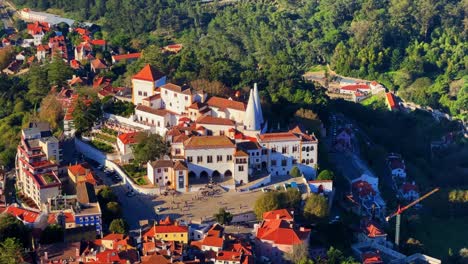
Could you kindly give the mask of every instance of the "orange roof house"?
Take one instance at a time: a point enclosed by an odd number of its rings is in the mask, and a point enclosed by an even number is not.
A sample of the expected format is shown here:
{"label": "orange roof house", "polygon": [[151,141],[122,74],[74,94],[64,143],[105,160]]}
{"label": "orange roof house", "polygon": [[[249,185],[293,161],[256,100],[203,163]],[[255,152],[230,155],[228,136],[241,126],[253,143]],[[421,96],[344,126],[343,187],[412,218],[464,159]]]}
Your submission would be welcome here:
{"label": "orange roof house", "polygon": [[149,229],[143,236],[146,241],[148,241],[153,238],[159,240],[170,241],[174,241],[186,244],[188,243],[188,226],[181,226],[177,221],[171,224],[156,225]]}
{"label": "orange roof house", "polygon": [[79,164],[73,165],[68,167],[68,175],[70,178],[74,183],[83,182],[87,182],[93,185],[96,185],[96,182],[94,174],[92,172],[91,167],[86,163],[82,163],[84,164]]}
{"label": "orange roof house", "polygon": [[264,220],[255,228],[257,249],[259,254],[269,257],[275,256],[281,252],[291,252],[293,246],[303,243],[307,243],[309,240],[311,230],[301,227],[297,228],[292,221],[286,221],[288,220],[292,220],[292,217],[287,210],[277,210],[264,213]]}
{"label": "orange roof house", "polygon": [[399,107],[396,102],[394,94],[389,92],[390,93],[386,93],[386,99],[387,105],[390,111],[400,110],[399,109]]}
{"label": "orange roof house", "polygon": [[134,79],[154,82],[160,79],[165,76],[164,73],[161,72],[149,64],[147,64],[143,69],[132,77]]}

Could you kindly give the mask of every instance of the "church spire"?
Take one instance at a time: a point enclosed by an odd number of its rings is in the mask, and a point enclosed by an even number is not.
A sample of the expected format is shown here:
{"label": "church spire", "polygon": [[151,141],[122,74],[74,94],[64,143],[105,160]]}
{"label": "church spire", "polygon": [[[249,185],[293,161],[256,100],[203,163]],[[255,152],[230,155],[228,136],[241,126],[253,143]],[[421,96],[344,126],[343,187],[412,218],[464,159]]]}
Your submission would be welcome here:
{"label": "church spire", "polygon": [[260,129],[260,125],[257,119],[257,115],[255,110],[255,102],[253,90],[251,88],[249,98],[247,106],[245,113],[244,120],[245,129],[250,131],[254,130],[258,130]]}
{"label": "church spire", "polygon": [[259,124],[260,125],[264,123],[263,116],[260,99],[257,86],[257,83],[254,83],[254,87],[253,91],[254,95],[254,100],[255,108],[256,118]]}

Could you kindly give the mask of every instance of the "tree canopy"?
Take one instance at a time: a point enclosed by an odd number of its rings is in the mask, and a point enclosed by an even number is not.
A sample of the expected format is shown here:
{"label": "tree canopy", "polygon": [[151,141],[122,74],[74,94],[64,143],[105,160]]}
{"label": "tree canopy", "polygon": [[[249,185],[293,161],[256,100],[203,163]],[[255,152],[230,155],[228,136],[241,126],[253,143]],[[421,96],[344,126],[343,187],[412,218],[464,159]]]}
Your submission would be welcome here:
{"label": "tree canopy", "polygon": [[220,208],[218,211],[218,213],[214,214],[216,221],[222,225],[228,224],[232,221],[233,215],[229,212],[224,209],[225,208]]}
{"label": "tree canopy", "polygon": [[117,219],[115,219],[110,223],[109,230],[110,231],[114,233],[123,234],[127,234],[129,229],[128,223],[123,219],[119,218]]}
{"label": "tree canopy", "polygon": [[169,149],[168,145],[164,139],[158,134],[149,134],[142,132],[137,135],[136,139],[138,143],[133,146],[133,152],[135,160],[140,163],[143,163],[156,160],[162,157],[167,154]]}
{"label": "tree canopy", "polygon": [[322,171],[321,171],[317,177],[317,180],[333,180],[335,176],[334,175],[333,171],[329,170],[324,170]]}
{"label": "tree canopy", "polygon": [[0,264],[11,264],[24,263],[23,258],[23,250],[21,242],[17,239],[13,238],[8,238],[1,242],[0,245]]}
{"label": "tree canopy", "polygon": [[284,208],[289,209],[297,210],[299,208],[301,200],[301,194],[297,189],[293,188],[289,188],[285,191],[277,192],[267,192],[262,194],[255,202],[254,207],[254,211],[258,219],[262,219],[263,213],[270,211]]}
{"label": "tree canopy", "polygon": [[326,198],[322,195],[311,193],[309,197],[306,200],[306,202],[304,208],[304,217],[310,221],[312,221],[323,220],[328,214],[328,203]]}

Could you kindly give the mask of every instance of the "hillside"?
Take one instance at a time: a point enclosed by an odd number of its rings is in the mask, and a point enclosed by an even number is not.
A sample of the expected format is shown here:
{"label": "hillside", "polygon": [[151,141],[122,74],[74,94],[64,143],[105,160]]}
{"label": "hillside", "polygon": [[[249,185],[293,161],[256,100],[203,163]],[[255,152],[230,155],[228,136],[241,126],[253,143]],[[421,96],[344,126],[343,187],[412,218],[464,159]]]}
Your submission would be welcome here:
{"label": "hillside", "polygon": [[13,0],[16,4],[44,10],[48,8],[57,8],[65,10],[68,16],[83,20],[91,20],[102,26],[105,36],[115,45],[123,46],[125,50],[140,50],[153,44],[159,47],[172,42],[182,42],[187,48],[176,58],[168,62],[174,78],[182,81],[199,78],[221,81],[228,86],[236,89],[260,80],[261,87],[266,87],[272,103],[282,99],[297,103],[317,103],[308,86],[301,83],[299,76],[312,65],[329,63],[338,73],[356,77],[378,80],[391,90],[397,90],[400,96],[419,104],[444,109],[453,115],[466,119],[468,106],[468,85],[466,63],[468,26],[466,26],[468,6],[465,0],[426,0],[408,1],[342,0],[302,1],[298,0],[256,1],[240,1],[234,4],[220,7],[215,3],[202,5],[189,0],[130,1],[126,0],[78,0],[73,2],[56,0]]}

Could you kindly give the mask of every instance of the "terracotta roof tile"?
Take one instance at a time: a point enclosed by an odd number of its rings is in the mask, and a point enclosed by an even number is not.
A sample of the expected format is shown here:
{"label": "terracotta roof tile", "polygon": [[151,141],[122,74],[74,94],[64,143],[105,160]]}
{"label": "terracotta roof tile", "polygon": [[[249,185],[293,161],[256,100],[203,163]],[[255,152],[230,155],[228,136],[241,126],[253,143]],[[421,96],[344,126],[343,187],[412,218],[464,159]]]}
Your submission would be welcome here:
{"label": "terracotta roof tile", "polygon": [[214,125],[233,126],[235,126],[235,121],[225,118],[216,117],[210,116],[200,116],[196,121],[197,124]]}
{"label": "terracotta roof tile", "polygon": [[118,135],[118,139],[125,145],[129,144],[133,144],[137,143],[136,139],[138,134],[138,132],[131,132],[129,133],[125,133]]}
{"label": "terracotta roof tile", "polygon": [[135,79],[154,82],[160,79],[165,76],[164,73],[161,72],[156,69],[149,64],[147,64],[142,70],[132,77],[134,79]]}
{"label": "terracotta roof tile", "polygon": [[116,61],[132,59],[137,59],[141,57],[141,53],[129,53],[127,54],[115,55],[111,57]]}
{"label": "terracotta roof tile", "polygon": [[228,137],[224,136],[193,136],[184,142],[184,145],[186,149],[193,149],[214,148],[233,148],[236,146],[235,145]]}
{"label": "terracotta roof tile", "polygon": [[162,109],[156,109],[143,105],[139,104],[135,109],[140,111],[149,113],[160,116],[164,116],[168,114],[168,112],[166,110]]}
{"label": "terracotta roof tile", "polygon": [[246,109],[246,104],[242,102],[227,99],[219,97],[214,96],[212,97],[205,103],[211,107],[216,107],[222,109],[226,108],[241,111],[245,111]]}
{"label": "terracotta roof tile", "polygon": [[5,209],[5,213],[9,214],[18,218],[25,222],[30,223],[34,223],[37,219],[40,213],[32,211],[26,209],[13,206],[8,206],[6,210]]}

